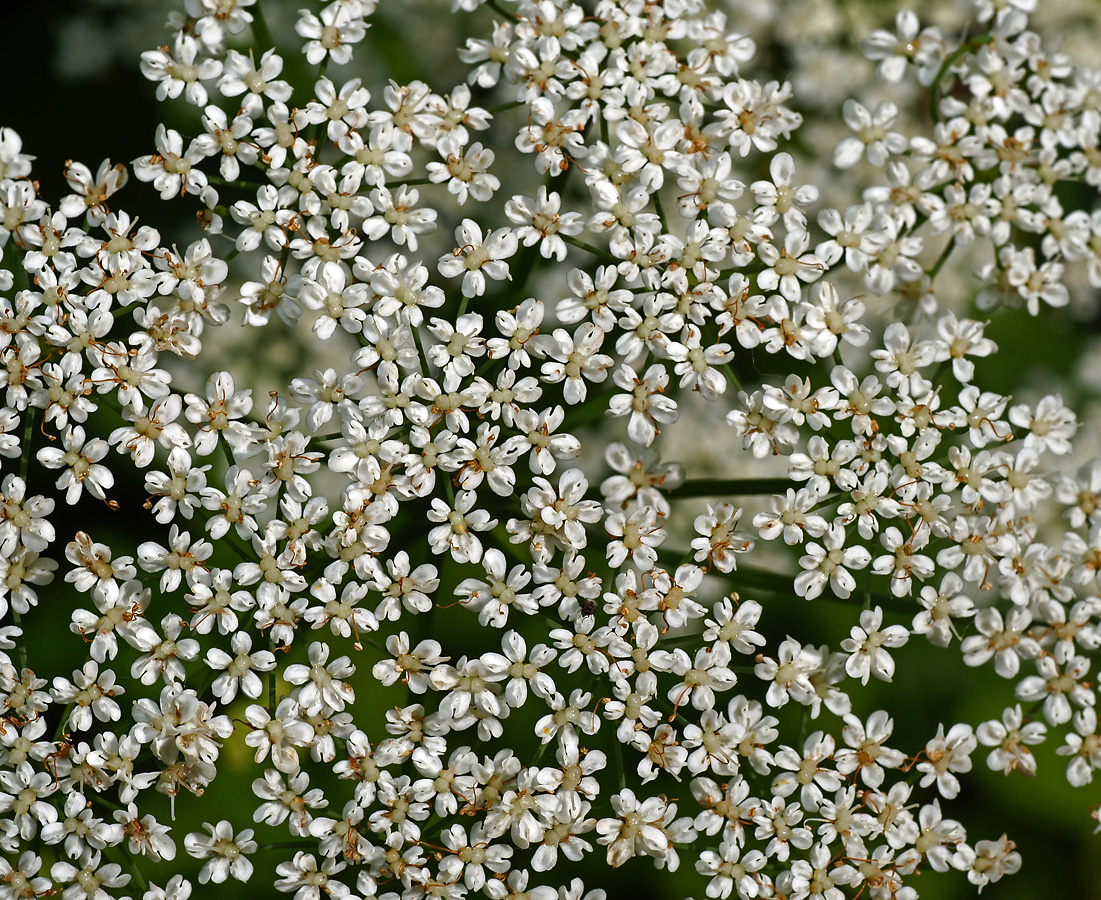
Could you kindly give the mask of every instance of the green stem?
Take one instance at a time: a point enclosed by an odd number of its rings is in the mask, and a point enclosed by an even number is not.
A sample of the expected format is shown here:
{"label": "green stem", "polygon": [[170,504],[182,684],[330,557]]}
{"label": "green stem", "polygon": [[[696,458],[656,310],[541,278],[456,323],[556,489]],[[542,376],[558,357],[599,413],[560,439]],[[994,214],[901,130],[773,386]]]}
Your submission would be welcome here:
{"label": "green stem", "polygon": [[732,364],[726,363],[723,367],[723,372],[729,383],[738,391],[742,391],[742,385],[733,368]]}
{"label": "green stem", "polygon": [[29,276],[23,264],[24,253],[16,244],[9,244],[9,250],[13,252],[9,259],[9,265],[0,265],[0,269],[5,269],[11,272],[13,277],[13,286],[16,293],[31,289]]}
{"label": "green stem", "polygon": [[948,242],[935,262],[929,273],[930,285],[934,281],[953,250],[955,246],[955,239],[953,236]]}
{"label": "green stem", "polygon": [[665,493],[671,499],[680,499],[692,497],[773,495],[785,493],[788,488],[797,488],[798,484],[787,478],[762,478],[728,479],[711,478],[713,479],[693,479]]}
{"label": "green stem", "polygon": [[64,710],[53,737],[51,741],[56,742],[61,738],[64,733],[64,728],[68,720],[75,705],[75,701],[71,701]]}
{"label": "green stem", "polygon": [[253,21],[252,25],[255,41],[258,47],[261,51],[273,48],[275,45],[269,28],[261,8],[261,4],[257,3],[252,7]]}
{"label": "green stem", "polygon": [[225,179],[220,176],[215,176],[208,173],[207,178],[210,183],[226,186],[255,189],[258,189],[266,185],[257,182],[253,182],[240,179],[231,181]]}
{"label": "green stem", "polygon": [[296,841],[268,842],[258,843],[258,850],[299,849],[306,849],[317,846],[317,841],[301,840]]}
{"label": "green stem", "polygon": [[525,105],[524,101],[515,100],[503,103],[502,103],[488,109],[487,112],[491,115],[496,115],[514,108]]}
{"label": "green stem", "polygon": [[[316,155],[322,123],[315,123],[310,126],[306,138],[307,142],[313,149]],[[315,83],[325,79],[330,56],[327,53],[320,62],[317,76]]]}
{"label": "green stem", "polygon": [[758,274],[765,268],[763,263],[758,260],[743,266],[733,267],[726,269],[720,271],[715,281],[728,279],[731,276],[739,273],[747,276],[753,274]]}
{"label": "green stem", "polygon": [[17,661],[20,674],[27,667],[27,653],[24,638],[24,632],[22,626],[21,615],[16,609],[12,608],[11,610],[13,622],[20,632],[16,644]]}
{"label": "green stem", "polygon": [[517,563],[526,566],[532,565],[530,557],[526,558],[520,550],[520,545],[509,540],[510,536],[505,525],[500,523],[488,532],[482,532],[483,536],[491,536],[495,546]]}
{"label": "green stem", "polygon": [[808,512],[814,512],[832,507],[837,505],[850,495],[843,492],[827,494],[823,497],[808,510]]}
{"label": "green stem", "polygon": [[591,394],[580,404],[568,408],[563,425],[563,430],[571,431],[576,428],[591,424],[603,418],[607,412],[609,400],[618,392],[617,388],[596,394]]}
{"label": "green stem", "polygon": [[132,304],[128,305],[118,306],[111,310],[112,317],[116,319],[131,312],[142,304]]}
{"label": "green stem", "polygon": [[[198,688],[196,688],[196,695],[201,699],[206,699],[211,687],[218,676],[220,670],[209,669]],[[193,683],[195,676],[189,676],[188,684]]]}
{"label": "green stem", "polygon": [[656,191],[652,194],[651,199],[654,205],[656,213],[661,223],[663,232],[668,232],[668,228],[665,214],[661,200],[659,191]]}
{"label": "green stem", "polygon": [[236,466],[236,461],[233,455],[232,448],[224,433],[218,434],[218,443],[221,449],[227,464],[227,470]]}
{"label": "green stem", "polygon": [[125,843],[119,845],[119,846],[127,862],[127,866],[132,874],[135,881],[143,893],[148,890],[148,885],[138,866],[136,861],[133,855],[128,848]]}
{"label": "green stem", "polygon": [[487,0],[486,6],[487,6],[509,23],[515,22],[516,18],[515,14],[510,13],[501,6],[498,0]]}
{"label": "green stem", "polygon": [[421,372],[424,377],[429,377],[429,372],[427,358],[423,346],[418,327],[411,324],[410,329],[418,355],[420,364]]}
{"label": "green stem", "polygon": [[621,743],[617,737],[613,737],[613,757],[616,773],[619,791],[621,792],[626,789],[626,772]]}
{"label": "green stem", "polygon": [[[795,599],[793,584],[795,576],[757,568],[740,566],[728,577],[736,586],[769,592],[776,595]],[[869,598],[884,608],[892,608],[897,611],[913,613],[915,606],[912,600],[870,591],[864,596],[853,595],[848,598],[837,597],[831,590],[827,590],[811,602],[832,601],[851,606],[863,606]]]}
{"label": "green stem", "polygon": [[[243,543],[237,534],[234,526],[231,526],[218,542],[224,542],[230,545],[242,562],[253,562],[258,560],[257,554],[252,550],[251,546]],[[203,507],[197,510],[200,516],[204,518],[204,522],[214,517],[213,515]]]}
{"label": "green stem", "polygon": [[609,252],[572,236],[559,234],[565,242],[607,261],[617,264],[622,261]]}
{"label": "green stem", "polygon": [[950,69],[961,57],[982,46],[992,41],[992,35],[988,32],[965,42],[951,54],[947,56],[938,69],[931,84],[931,88],[929,100],[929,112],[933,122],[940,122],[939,102],[942,96],[941,84]]}
{"label": "green stem", "polygon": [[34,426],[37,419],[38,407],[29,407],[25,413],[26,419],[22,440],[22,450],[19,477],[26,486],[29,470],[31,444]]}
{"label": "green stem", "polygon": [[100,804],[112,810],[124,810],[125,808],[119,803],[113,800],[101,793],[97,793],[93,792],[88,794],[88,799],[92,802]]}
{"label": "green stem", "polygon": [[547,741],[545,742],[541,742],[532,759],[532,767],[537,766],[550,746],[555,741]]}
{"label": "green stem", "polygon": [[[278,706],[277,697],[277,682],[278,678],[277,671],[278,667],[267,672],[268,713],[274,720]],[[269,650],[275,651],[274,643],[269,639]]]}

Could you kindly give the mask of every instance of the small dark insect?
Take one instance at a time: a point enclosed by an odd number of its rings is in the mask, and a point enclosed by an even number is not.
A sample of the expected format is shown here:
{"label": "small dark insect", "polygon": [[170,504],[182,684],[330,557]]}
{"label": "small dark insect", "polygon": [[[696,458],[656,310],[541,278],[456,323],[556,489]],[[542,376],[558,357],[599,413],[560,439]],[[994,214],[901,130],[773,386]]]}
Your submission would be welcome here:
{"label": "small dark insect", "polygon": [[596,607],[596,601],[593,599],[587,599],[581,604],[579,617],[591,617],[595,615]]}

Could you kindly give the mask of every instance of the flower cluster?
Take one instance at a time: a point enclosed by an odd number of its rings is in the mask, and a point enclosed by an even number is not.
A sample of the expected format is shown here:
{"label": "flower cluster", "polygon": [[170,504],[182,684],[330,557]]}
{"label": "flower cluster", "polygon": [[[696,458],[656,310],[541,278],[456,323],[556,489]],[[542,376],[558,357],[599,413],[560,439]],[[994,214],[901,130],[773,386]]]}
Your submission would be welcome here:
{"label": "flower cluster", "polygon": [[[369,39],[376,0],[313,2],[274,35],[264,17],[276,0],[184,0],[165,45],[142,54],[141,71],[159,97],[193,113],[157,127],[151,152],[128,165],[69,163],[59,203],[42,200],[19,135],[0,130],[0,840],[0,896],[187,898],[197,883],[257,880],[300,899],[602,900],[605,890],[550,871],[598,853],[613,868],[642,857],[661,870],[694,869],[708,898],[916,898],[915,873],[954,869],[979,888],[1020,867],[1011,839],[974,839],[940,804],[963,796],[981,744],[991,770],[1035,775],[1034,745],[1055,741],[1072,785],[1088,784],[1101,759],[1091,668],[1101,644],[1101,463],[1076,457],[1079,421],[1055,390],[1017,401],[985,385],[982,364],[998,350],[981,315],[1044,317],[1101,280],[1101,74],[1047,48],[1028,22],[1035,2],[976,0],[974,28],[958,38],[905,13],[863,42],[885,86],[905,81],[928,102],[928,124],[890,100],[848,99],[831,162],[853,188],[840,206],[807,176],[793,85],[768,78],[754,39],[702,0],[454,0],[452,13],[470,17],[460,84],[371,83],[358,51]],[[964,667],[988,667],[1010,684],[1003,714],[984,722],[905,723],[906,709],[869,708],[862,686],[920,676],[907,653],[922,641]],[[324,360],[258,400],[247,369],[218,356],[227,329],[243,325],[264,334],[284,328]],[[201,807],[235,740],[251,758],[236,821],[220,818],[181,836],[155,795]],[[202,231],[172,239],[117,206],[129,178],[196,212]],[[704,442],[718,431],[739,476],[703,479],[658,454],[678,430]],[[28,652],[49,616],[66,618],[81,666],[57,671]],[[838,635],[807,635],[771,610],[837,600]],[[960,264],[978,276],[971,293],[945,285]],[[196,872],[172,871],[180,844]]]}

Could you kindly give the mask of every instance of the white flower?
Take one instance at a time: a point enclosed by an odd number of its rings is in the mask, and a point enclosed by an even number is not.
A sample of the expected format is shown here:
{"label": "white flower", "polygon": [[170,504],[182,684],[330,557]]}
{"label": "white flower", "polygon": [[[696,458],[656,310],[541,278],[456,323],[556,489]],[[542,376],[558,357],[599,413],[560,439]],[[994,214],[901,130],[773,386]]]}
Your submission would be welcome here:
{"label": "white flower", "polygon": [[129,803],[126,809],[115,810],[114,819],[123,826],[124,835],[128,840],[129,853],[147,856],[151,861],[174,860],[176,853],[176,846],[170,835],[170,827],[160,824],[151,813],[140,817],[135,804]]}
{"label": "white flower", "polygon": [[644,446],[650,446],[659,432],[657,424],[673,424],[679,416],[675,400],[663,394],[670,378],[664,366],[656,364],[649,367],[641,377],[630,366],[620,366],[612,376],[615,384],[628,393],[616,394],[609,401],[608,414],[618,417],[629,415],[627,431],[631,441]]}
{"label": "white flower", "polygon": [[1025,723],[1020,704],[1003,711],[1001,721],[991,720],[982,723],[976,730],[977,739],[981,744],[995,748],[987,757],[987,766],[993,770],[1000,770],[1007,775],[1013,771],[1018,771],[1027,776],[1035,775],[1037,763],[1027,744],[1037,745],[1043,742],[1046,736],[1046,726],[1038,721]]}
{"label": "white flower", "polygon": [[735,571],[737,554],[749,552],[755,542],[750,535],[736,530],[742,510],[724,502],[713,505],[707,504],[705,513],[695,517],[693,528],[701,537],[694,538],[691,547],[696,550],[694,559],[701,564],[705,561],[724,573]]}
{"label": "white flower", "polygon": [[309,65],[317,65],[327,59],[338,65],[345,65],[351,60],[354,46],[365,37],[367,26],[353,11],[342,4],[324,8],[319,17],[307,10],[300,10],[299,18],[295,25],[296,33],[307,40],[302,49]]}
{"label": "white flower", "polygon": [[505,211],[510,221],[519,226],[515,233],[516,238],[526,247],[539,243],[540,255],[548,259],[553,257],[561,263],[568,251],[561,235],[572,236],[581,233],[584,227],[583,216],[577,212],[560,212],[562,198],[555,192],[547,193],[546,187],[541,187],[535,200],[515,194],[506,204]]}
{"label": "white flower", "polygon": [[668,804],[664,797],[648,797],[640,802],[631,789],[623,789],[611,797],[612,808],[617,817],[600,819],[596,825],[599,843],[607,845],[607,861],[610,866],[618,867],[638,853],[644,853],[652,857],[661,865],[668,865],[671,871],[676,868],[678,859],[665,828],[671,821],[676,812],[676,804]]}
{"label": "white flower", "polygon": [[799,281],[812,282],[820,277],[824,269],[822,261],[812,253],[805,253],[809,246],[809,236],[804,229],[788,231],[782,247],[778,248],[773,243],[761,243],[758,247],[758,254],[764,266],[757,276],[757,286],[765,291],[779,290],[780,294],[792,304],[800,300],[802,290]]}
{"label": "white flower", "polygon": [[323,887],[324,894],[337,900],[350,896],[350,891],[345,885],[330,876],[344,868],[344,862],[327,858],[319,865],[314,855],[298,850],[291,861],[280,863],[275,870],[280,877],[273,883],[276,890],[287,893],[294,892],[293,900],[321,900]]}
{"label": "white flower", "polygon": [[106,900],[109,896],[104,888],[122,888],[130,883],[131,874],[123,874],[122,867],[115,863],[103,863],[100,851],[94,851],[79,860],[80,867],[67,861],[54,862],[50,869],[50,876],[55,884],[69,885],[70,896],[75,897],[77,889],[87,896],[84,886],[90,882],[97,886],[92,895],[93,900]]}
{"label": "white flower", "polygon": [[583,158],[587,155],[581,132],[585,126],[587,117],[584,111],[577,109],[556,110],[552,101],[545,97],[535,97],[530,104],[531,113],[527,127],[521,130],[515,141],[517,149],[525,153],[537,152],[537,169],[542,173],[549,173],[553,176],[565,171],[569,166],[570,161]]}
{"label": "white flower", "polygon": [[208,97],[207,89],[203,83],[219,76],[222,68],[217,59],[211,58],[197,59],[201,45],[194,38],[182,34],[177,36],[174,48],[170,51],[167,47],[141,53],[141,72],[146,79],[157,83],[157,99],[177,98],[182,94],[190,104],[201,107],[206,105]]}
{"label": "white flower", "polygon": [[440,342],[429,347],[427,353],[429,361],[436,366],[461,377],[466,377],[473,374],[475,367],[473,360],[485,355],[486,349],[485,341],[480,335],[483,325],[483,318],[478,313],[467,313],[457,318],[453,326],[449,321],[437,318],[431,320],[429,330]]}
{"label": "white flower", "polygon": [[918,763],[917,768],[922,774],[921,787],[926,787],[935,782],[940,795],[950,800],[959,794],[960,784],[955,772],[969,772],[972,766],[970,755],[977,746],[977,740],[970,726],[961,723],[953,726],[945,736],[943,724],[938,726],[937,734],[926,746],[924,752],[927,760]]}
{"label": "white flower", "polygon": [[73,683],[62,677],[54,678],[52,694],[56,701],[73,705],[65,726],[78,731],[87,731],[93,725],[93,717],[102,722],[117,722],[121,716],[121,710],[113,698],[125,693],[125,687],[115,684],[115,673],[108,668],[101,672],[96,661],[90,659],[80,671],[73,672]]}
{"label": "white flower", "polygon": [[253,731],[245,735],[245,744],[255,748],[254,762],[260,763],[271,753],[271,763],[282,773],[293,774],[299,772],[300,762],[297,747],[308,746],[314,737],[313,728],[298,716],[299,710],[298,704],[290,698],[284,698],[279,703],[274,716],[261,706],[254,704],[246,708],[244,718]]}
{"label": "white flower", "polygon": [[884,681],[891,681],[894,671],[894,662],[887,650],[903,646],[910,636],[905,626],[893,625],[881,629],[883,611],[878,606],[873,609],[862,611],[859,625],[851,629],[851,637],[841,642],[842,649],[851,654],[846,662],[846,671],[851,677],[858,678],[866,685],[871,674]]}
{"label": "white flower", "polygon": [[855,165],[863,154],[869,163],[878,168],[883,167],[891,154],[900,154],[907,149],[907,140],[903,135],[889,130],[899,116],[899,108],[892,102],[880,102],[872,113],[855,100],[846,100],[842,114],[847,126],[856,132],[856,136],[843,139],[833,151],[833,164],[845,170]]}
{"label": "white flower", "polygon": [[879,78],[888,82],[897,82],[902,79],[908,62],[919,68],[919,78],[922,84],[928,84],[940,63],[945,48],[946,42],[939,29],[932,27],[921,29],[917,14],[910,10],[901,10],[895,16],[896,29],[894,33],[882,29],[874,31],[863,40],[861,45],[864,53],[869,59],[880,61],[876,71]]}
{"label": "white flower", "polygon": [[235,836],[231,822],[222,820],[214,825],[205,822],[203,826],[209,834],[194,832],[185,836],[184,843],[185,849],[192,858],[208,859],[200,871],[199,882],[204,885],[209,882],[221,883],[231,876],[237,881],[248,882],[253,872],[253,863],[244,855],[256,852],[257,844],[253,839],[253,829],[244,829]]}
{"label": "white flower", "polygon": [[273,250],[281,250],[287,243],[286,226],[290,225],[294,219],[293,211],[285,207],[285,200],[273,185],[267,184],[257,189],[256,204],[244,200],[236,201],[230,209],[230,213],[235,222],[245,226],[236,239],[235,246],[238,251],[246,252],[257,249],[262,241]]}
{"label": "white flower", "polygon": [[508,620],[510,609],[516,608],[530,615],[535,613],[538,608],[530,594],[522,591],[531,579],[531,574],[522,566],[514,566],[509,573],[503,553],[495,548],[487,549],[481,561],[488,580],[473,578],[464,579],[455,589],[455,594],[464,605],[479,612],[479,623],[497,628],[503,627]]}
{"label": "white flower", "polygon": [[177,874],[172,876],[163,888],[151,883],[148,890],[143,895],[142,900],[188,900],[191,894],[192,886],[188,880]]}
{"label": "white flower", "polygon": [[1037,675],[1026,677],[1019,682],[1015,692],[1018,699],[1036,703],[1042,702],[1042,710],[1047,721],[1055,727],[1071,720],[1072,714],[1071,702],[1080,707],[1094,706],[1096,698],[1092,691],[1079,681],[1089,672],[1090,661],[1082,656],[1074,656],[1061,665],[1053,656],[1041,655],[1036,660]]}
{"label": "white flower", "polygon": [[968,880],[980,888],[990,883],[998,881],[1005,875],[1015,873],[1021,867],[1021,856],[1015,852],[1016,844],[1004,835],[996,841],[985,840],[976,843],[972,860],[968,870]]}
{"label": "white flower", "polygon": [[743,854],[738,842],[728,837],[722,840],[717,850],[704,850],[696,863],[696,871],[700,874],[711,878],[706,890],[707,896],[726,900],[736,889],[739,897],[756,897],[760,885],[755,874],[766,865],[768,858],[759,850],[753,849]]}
{"label": "white flower", "polygon": [[753,524],[759,531],[761,538],[765,540],[773,540],[782,534],[785,543],[791,545],[802,542],[805,536],[819,537],[827,531],[829,525],[822,516],[810,513],[811,509],[816,506],[820,498],[817,492],[809,488],[803,488],[798,491],[788,488],[785,495],[773,495],[769,500],[770,511],[757,514],[753,520]]}
{"label": "white flower", "polygon": [[453,509],[440,499],[433,499],[431,508],[427,514],[429,521],[443,523],[429,531],[428,540],[434,553],[441,554],[449,550],[452,558],[459,562],[478,562],[482,556],[482,543],[473,532],[490,530],[498,523],[486,511],[474,508],[477,501],[477,494],[469,489],[457,493]]}
{"label": "white flower", "polygon": [[487,276],[494,280],[510,279],[508,263],[503,261],[515,254],[518,246],[518,236],[509,228],[495,229],[484,236],[481,228],[473,219],[464,219],[455,233],[458,244],[454,251],[439,258],[437,266],[441,275],[450,279],[463,274],[462,291],[466,297],[480,296],[485,293]]}
{"label": "white flower", "polygon": [[791,698],[801,703],[808,703],[816,692],[809,677],[822,663],[821,655],[812,648],[802,646],[790,636],[779,645],[777,659],[764,658],[755,665],[754,673],[760,679],[770,683],[766,697],[768,704],[774,707],[784,706]]}
{"label": "white flower", "polygon": [[782,217],[785,227],[790,231],[804,230],[806,226],[806,216],[803,208],[816,202],[820,193],[816,186],[808,184],[802,185],[793,184],[795,169],[794,162],[790,154],[783,152],[774,155],[769,165],[770,181],[763,180],[752,183],[750,187],[759,206],[772,208],[777,216]]}
{"label": "white flower", "polygon": [[[444,292],[436,286],[428,284],[430,273],[426,265],[416,261],[411,261],[401,254],[393,254],[373,269],[358,259],[354,268],[357,277],[364,281],[369,281],[371,288],[378,296],[372,311],[380,317],[396,316],[413,328],[420,326],[423,320],[423,308],[437,309],[444,303]],[[371,345],[385,352],[390,347],[388,355],[400,351],[403,332],[395,330],[386,322],[377,319],[365,323],[365,332],[371,339]],[[409,356],[415,358],[415,351],[411,346]],[[394,362],[392,358],[384,360],[384,364]]]}
{"label": "white flower", "polygon": [[1071,451],[1071,439],[1077,431],[1079,424],[1073,412],[1066,408],[1060,395],[1045,395],[1039,402],[1034,411],[1029,405],[1023,404],[1010,407],[1007,417],[1012,424],[1028,431],[1023,437],[1026,448],[1050,452],[1063,455]]}
{"label": "white flower", "polygon": [[53,500],[40,495],[26,496],[26,482],[15,474],[7,474],[0,486],[0,557],[12,555],[20,544],[28,550],[36,552],[44,551],[55,538],[55,529],[48,517],[53,512],[55,504]]}
{"label": "white flower", "polygon": [[845,547],[845,532],[842,526],[835,523],[824,535],[824,546],[811,542],[807,544],[807,554],[800,559],[799,563],[803,571],[796,577],[794,585],[796,594],[809,600],[820,595],[828,583],[832,591],[839,597],[847,598],[856,587],[856,582],[849,569],[864,569],[872,559],[866,548],[859,546]]}
{"label": "white flower", "polygon": [[231,122],[220,107],[210,105],[205,108],[202,122],[206,132],[198,136],[192,143],[194,149],[205,156],[214,156],[221,152],[220,169],[221,176],[228,181],[234,181],[239,177],[241,162],[252,166],[259,157],[259,150],[255,145],[245,140],[251,133],[253,124],[251,117],[243,111],[237,114]]}
{"label": "white flower", "polygon": [[441,835],[442,844],[452,853],[441,860],[440,873],[451,882],[457,881],[461,872],[465,885],[471,890],[480,890],[486,883],[486,870],[495,873],[508,872],[513,849],[504,844],[491,844],[486,840],[483,828],[479,824],[472,827],[468,839],[466,829],[461,825],[453,825]]}
{"label": "white flower", "polygon": [[488,171],[494,160],[494,152],[477,141],[464,149],[454,137],[439,141],[437,150],[446,162],[428,162],[427,167],[430,180],[435,183],[446,183],[448,191],[461,206],[471,198],[479,202],[487,202],[501,185],[499,179]]}
{"label": "white flower", "polygon": [[418,235],[433,232],[436,227],[436,211],[431,209],[415,209],[420,197],[417,189],[403,186],[394,194],[387,187],[380,186],[373,189],[370,194],[371,203],[378,214],[366,219],[363,223],[363,231],[371,240],[377,240],[387,234],[398,246],[405,245],[412,252],[418,249]]}
{"label": "white flower", "polygon": [[557,490],[547,479],[536,477],[534,481],[535,485],[522,497],[522,507],[526,515],[532,516],[552,530],[566,546],[583,550],[587,542],[584,525],[597,523],[601,517],[600,503],[583,499],[589,485],[581,470],[570,468],[560,476]]}
{"label": "white flower", "polygon": [[63,436],[63,448],[45,447],[37,452],[37,460],[47,468],[64,470],[56,482],[56,488],[65,490],[65,502],[70,505],[77,503],[85,486],[92,496],[101,500],[106,500],[106,490],[114,485],[114,475],[106,466],[99,464],[109,451],[108,442],[98,438],[86,439],[85,429],[80,425],[68,427]]}
{"label": "white flower", "polygon": [[256,672],[268,672],[276,667],[275,655],[265,649],[252,652],[252,638],[245,632],[236,632],[231,639],[232,656],[219,648],[210,648],[206,654],[206,663],[212,669],[221,672],[212,685],[213,692],[225,704],[231,703],[239,688],[247,697],[258,698],[265,688]]}
{"label": "white flower", "polygon": [[146,473],[145,488],[152,496],[160,497],[151,507],[158,522],[167,523],[178,515],[190,520],[200,503],[199,493],[206,487],[206,473],[211,465],[193,467],[190,455],[182,448],[176,447],[171,450],[167,462],[168,473],[153,471]]}
{"label": "white flower", "polygon": [[602,347],[605,335],[601,329],[590,323],[583,323],[572,336],[564,329],[555,329],[547,346],[547,354],[556,361],[544,363],[542,367],[542,380],[552,384],[564,381],[563,394],[567,404],[573,405],[583,402],[587,395],[586,381],[600,383],[607,379],[607,370],[614,362],[611,356],[598,352]]}
{"label": "white flower", "polygon": [[959,638],[951,619],[958,618],[967,618],[975,614],[974,605],[970,598],[962,595],[963,583],[956,573],[949,572],[943,576],[939,590],[932,586],[922,587],[918,600],[924,609],[914,617],[911,627],[912,634],[923,634],[934,646],[947,647],[951,642],[953,635]]}

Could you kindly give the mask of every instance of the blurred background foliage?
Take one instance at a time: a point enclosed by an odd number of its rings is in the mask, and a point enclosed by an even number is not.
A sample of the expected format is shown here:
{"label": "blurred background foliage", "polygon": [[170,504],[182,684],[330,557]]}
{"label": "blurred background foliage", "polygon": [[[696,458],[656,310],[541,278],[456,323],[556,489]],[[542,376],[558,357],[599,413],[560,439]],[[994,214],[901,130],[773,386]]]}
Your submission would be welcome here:
{"label": "blurred background foliage", "polygon": [[[67,159],[78,159],[94,170],[102,158],[127,162],[152,151],[155,124],[162,121],[188,135],[197,129],[198,112],[181,103],[159,104],[137,69],[138,54],[167,40],[164,0],[51,0],[47,3],[8,2],[3,6],[9,71],[1,122],[22,134],[25,151],[37,157],[35,176],[48,203],[66,192],[62,172]],[[1064,762],[1050,740],[1037,751],[1040,778],[1007,777],[985,769],[985,748],[978,749],[960,801],[941,801],[946,815],[964,821],[971,842],[1008,833],[1024,859],[1021,872],[986,889],[990,900],[1032,900],[1054,889],[1067,898],[1101,898],[1097,837],[1090,836],[1089,810],[1099,801],[1095,787],[1075,791],[1063,779]],[[792,152],[833,146],[843,99],[871,80],[872,67],[859,54],[859,38],[873,28],[891,25],[895,0],[728,2],[732,28],[757,37],[760,56],[752,71],[795,80],[796,105],[808,118]],[[1101,392],[1101,306],[1095,293],[1080,285],[1068,310],[1046,310],[1039,321],[1020,311],[995,315],[987,333],[1001,348],[994,358],[980,362],[977,385],[1021,398],[1057,387],[1096,437],[1097,398]],[[881,705],[894,713],[893,746],[913,750],[929,739],[938,722],[979,724],[1013,703],[1011,686],[988,669],[964,669],[957,651],[939,651],[917,637],[895,654],[901,676],[891,686],[875,682],[852,693],[855,713],[862,718]],[[377,98],[388,77],[403,82],[418,78],[443,91],[463,80],[463,70],[452,50],[484,23],[482,16],[449,16],[447,2],[383,0],[353,64]],[[181,795],[174,804],[177,859],[156,869],[160,884],[174,871],[195,879],[201,865],[183,852],[182,836],[222,817],[249,828],[254,799],[247,786],[264,768],[253,763],[241,726],[223,748],[218,777],[202,799]],[[721,587],[764,604],[762,632],[835,647],[855,620],[853,609],[824,600],[808,603],[763,589],[734,572]],[[686,862],[675,876],[654,877],[649,859],[633,859],[622,870],[607,870],[599,847],[583,864],[561,863],[545,883],[565,883],[576,874],[607,890],[611,900],[675,900],[704,897],[705,880]],[[59,578],[26,619],[31,666],[67,674],[86,660],[85,647],[67,628],[71,610],[84,602]],[[220,338],[239,362],[251,358],[259,412],[265,392],[315,365],[291,330],[277,323],[264,332],[240,331]],[[112,492],[124,512],[115,514],[85,494],[71,520],[95,523],[94,539],[123,551],[163,529],[142,508],[145,492],[137,476]],[[1080,62],[1101,66],[1101,6],[1094,0],[1042,4],[1041,24]],[[497,635],[479,627],[474,616],[460,607],[445,607],[461,574],[447,559],[441,566],[440,607],[429,622],[401,625],[445,635],[452,654],[498,649]],[[133,181],[118,197],[119,206],[184,242],[195,211],[187,202],[162,203],[150,186]],[[368,645],[357,655],[355,721],[378,741],[394,694],[372,688],[371,667],[382,654]],[[961,900],[976,894],[962,874],[933,874],[912,881],[926,900]],[[536,753],[531,707],[511,713],[498,746],[515,746],[526,761]],[[850,202],[856,191],[835,171],[804,156],[808,180],[823,186],[823,201]],[[967,25],[970,5],[962,0],[913,4],[924,20],[951,29]],[[273,897],[262,877],[245,886],[232,883],[197,888],[199,897]],[[274,34],[290,35],[299,4],[262,0]],[[722,472],[738,454],[705,441],[690,464]],[[334,799],[326,813],[336,816],[349,789],[320,767],[313,781]],[[408,548],[414,565],[429,558],[416,521],[392,546]],[[284,77],[306,90],[313,76],[303,60],[287,52]],[[148,615],[155,622],[170,611],[191,618],[179,596],[153,599]],[[664,787],[684,815],[696,811],[687,782]],[[290,855],[287,849],[268,849],[254,857],[259,875]],[[259,841],[286,842],[286,831],[257,827]],[[910,623],[913,606],[893,606],[888,621]],[[162,821],[170,819],[169,800],[160,794],[151,810]],[[207,667],[197,660],[188,667],[198,683],[206,682]],[[220,546],[214,561],[231,567],[237,558]],[[240,720],[248,701],[239,697],[227,713]],[[157,692],[135,684],[123,702]],[[802,714],[792,705],[778,712],[783,722]],[[304,657],[308,633],[296,645],[290,656]],[[1083,442],[1091,454],[1101,450],[1101,442]],[[31,491],[49,493],[53,486],[39,482]],[[677,448],[665,447],[665,459],[677,459]],[[187,387],[199,390],[204,374]],[[600,477],[598,458],[589,467]],[[817,726],[802,722],[803,734]]]}

